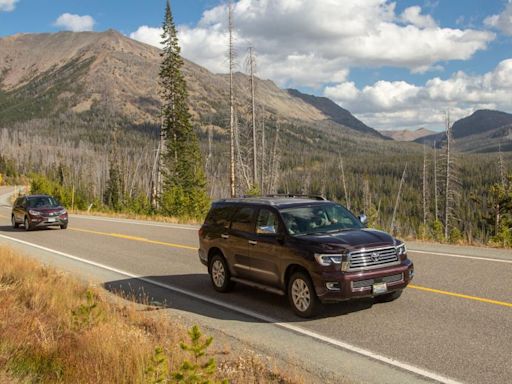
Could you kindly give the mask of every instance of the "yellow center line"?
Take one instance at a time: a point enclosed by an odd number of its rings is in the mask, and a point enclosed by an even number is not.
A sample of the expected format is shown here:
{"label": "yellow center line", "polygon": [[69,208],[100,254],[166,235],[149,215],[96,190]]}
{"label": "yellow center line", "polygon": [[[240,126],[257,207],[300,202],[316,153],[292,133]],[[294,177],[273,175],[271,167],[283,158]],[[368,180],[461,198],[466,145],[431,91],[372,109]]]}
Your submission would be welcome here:
{"label": "yellow center line", "polygon": [[[153,240],[141,237],[115,233],[103,232],[90,230],[79,228],[69,228],[68,230],[86,233],[117,238],[159,245],[175,248],[194,250],[198,249],[195,247],[179,244]],[[471,300],[512,308],[512,303],[500,301],[473,296],[425,287],[412,284],[409,284],[408,287],[414,289],[422,291],[456,297]]]}
{"label": "yellow center line", "polygon": [[197,250],[197,247],[195,247],[179,244],[165,242],[139,237],[122,234],[114,233],[102,232],[77,228],[69,228],[68,230],[93,234],[98,235],[111,237],[129,240],[147,243],[152,244],[162,245],[174,248],[186,249],[193,250]]}
{"label": "yellow center line", "polygon": [[472,300],[491,304],[508,307],[512,308],[512,303],[499,301],[495,300],[478,297],[441,290],[425,287],[409,284],[408,287],[410,288],[433,293],[441,294],[455,297]]}

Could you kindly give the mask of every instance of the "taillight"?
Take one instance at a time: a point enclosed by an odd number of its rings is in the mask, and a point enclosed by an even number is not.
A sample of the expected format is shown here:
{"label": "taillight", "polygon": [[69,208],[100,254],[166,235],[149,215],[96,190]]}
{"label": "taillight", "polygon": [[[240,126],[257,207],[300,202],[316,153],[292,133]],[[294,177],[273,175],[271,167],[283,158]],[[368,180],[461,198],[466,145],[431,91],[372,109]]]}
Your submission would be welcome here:
{"label": "taillight", "polygon": [[202,237],[204,232],[202,226],[198,231],[199,238],[200,237]]}

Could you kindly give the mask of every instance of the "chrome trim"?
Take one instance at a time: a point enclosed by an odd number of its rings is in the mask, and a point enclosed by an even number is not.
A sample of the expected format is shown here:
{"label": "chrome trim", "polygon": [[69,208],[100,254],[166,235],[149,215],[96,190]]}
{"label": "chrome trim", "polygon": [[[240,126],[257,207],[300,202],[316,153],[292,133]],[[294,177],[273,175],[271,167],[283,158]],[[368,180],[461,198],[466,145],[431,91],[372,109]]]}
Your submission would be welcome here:
{"label": "chrome trim", "polygon": [[[386,246],[388,247],[368,248],[370,249],[363,248],[349,252],[349,265],[348,272],[354,271],[375,269],[392,266],[400,265],[401,261],[398,255],[397,247],[393,246]],[[375,258],[372,254],[375,253],[379,253],[379,257]],[[356,256],[358,259],[354,260]],[[357,264],[354,267],[353,264]]]}

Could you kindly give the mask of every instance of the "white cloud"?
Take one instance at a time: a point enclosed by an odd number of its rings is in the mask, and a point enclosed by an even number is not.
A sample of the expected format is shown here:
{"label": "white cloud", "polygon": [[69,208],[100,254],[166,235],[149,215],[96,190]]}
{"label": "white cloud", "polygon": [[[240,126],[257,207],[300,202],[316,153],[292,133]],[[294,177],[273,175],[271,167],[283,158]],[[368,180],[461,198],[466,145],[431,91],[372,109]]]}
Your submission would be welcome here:
{"label": "white cloud", "polygon": [[512,1],[509,1],[502,13],[490,16],[485,19],[484,22],[485,25],[501,30],[504,34],[512,36]]}
{"label": "white cloud", "polygon": [[20,0],[0,0],[0,12],[2,11],[9,12],[14,10],[16,3]]}
{"label": "white cloud", "polygon": [[[236,32],[236,48],[241,55],[250,44],[258,51],[258,75],[276,81],[282,86],[302,86],[319,87],[328,82],[343,82],[352,67],[377,67],[388,66],[406,68],[414,72],[423,72],[436,68],[439,62],[453,60],[467,60],[476,52],[485,48],[496,37],[492,32],[469,29],[443,28],[437,25],[430,15],[422,14],[422,9],[417,6],[407,8],[399,16],[395,11],[395,3],[387,0],[239,0],[234,3],[234,16]],[[226,72],[227,20],[227,7],[224,3],[204,12],[201,19],[196,26],[178,26],[180,41],[185,57],[215,72]],[[142,37],[141,27],[130,36],[146,42],[157,40],[146,38],[151,28],[147,27],[146,37]]]}
{"label": "white cloud", "polygon": [[158,28],[150,27],[146,25],[142,25],[134,32],[130,33],[129,37],[132,39],[151,45],[155,46],[160,48],[161,46],[160,42],[162,41],[161,35],[163,32],[162,28]]}
{"label": "white cloud", "polygon": [[454,120],[468,115],[477,109],[489,109],[512,110],[512,100],[509,96],[512,92],[512,59],[508,59],[499,63],[494,70],[483,75],[472,76],[460,71],[455,73],[447,79],[436,77],[429,80],[422,86],[418,86],[401,81],[392,82],[381,81],[358,90],[353,83],[346,82],[325,88],[324,94],[337,102],[343,107],[348,109],[369,125],[381,129],[396,129],[425,127],[430,128],[439,128],[443,127],[444,111],[449,109]]}
{"label": "white cloud", "polygon": [[92,31],[95,23],[94,19],[88,15],[81,16],[76,14],[64,13],[58,17],[54,24],[56,26],[64,30],[72,31],[76,32],[87,31]]}
{"label": "white cloud", "polygon": [[417,6],[413,6],[405,9],[401,15],[400,18],[403,22],[411,24],[420,28],[436,28],[437,25],[433,18],[429,15],[421,15],[421,7]]}

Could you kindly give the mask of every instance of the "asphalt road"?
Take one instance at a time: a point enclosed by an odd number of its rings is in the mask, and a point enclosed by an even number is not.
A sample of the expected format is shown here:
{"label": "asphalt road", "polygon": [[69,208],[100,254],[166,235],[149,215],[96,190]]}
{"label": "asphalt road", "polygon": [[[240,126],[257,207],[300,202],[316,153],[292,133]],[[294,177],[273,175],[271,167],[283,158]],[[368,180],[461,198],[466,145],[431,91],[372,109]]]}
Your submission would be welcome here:
{"label": "asphalt road", "polygon": [[[321,317],[309,320],[296,318],[288,307],[286,298],[239,286],[230,294],[218,294],[212,290],[205,268],[197,258],[197,227],[125,220],[71,216],[69,230],[40,230],[31,232],[10,229],[10,209],[0,197],[0,242],[17,247],[44,260],[101,282],[110,290],[142,290],[156,301],[165,302],[168,307],[197,317],[235,337],[255,344],[258,348],[278,354],[283,359],[302,366],[319,377],[350,382],[427,382],[512,383],[512,251],[470,247],[458,247],[413,243],[409,244],[409,257],[414,260],[416,275],[412,284],[397,301],[378,305],[368,299],[327,306]],[[0,189],[0,195],[11,191],[6,188]]]}

